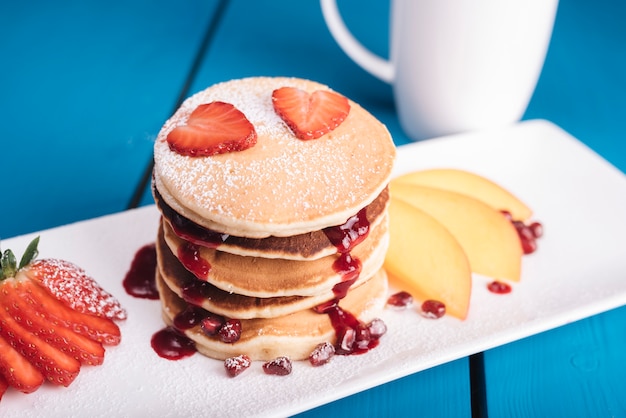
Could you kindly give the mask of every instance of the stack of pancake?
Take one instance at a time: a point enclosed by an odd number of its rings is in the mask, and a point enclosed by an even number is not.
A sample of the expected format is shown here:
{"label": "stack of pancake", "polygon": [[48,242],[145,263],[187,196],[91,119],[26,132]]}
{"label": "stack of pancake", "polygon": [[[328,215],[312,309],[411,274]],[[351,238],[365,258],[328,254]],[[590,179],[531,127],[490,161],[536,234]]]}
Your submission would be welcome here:
{"label": "stack of pancake", "polygon": [[[307,358],[316,345],[322,342],[335,342],[335,331],[328,316],[313,309],[324,302],[340,299],[338,306],[365,322],[373,319],[384,305],[387,294],[387,279],[382,267],[388,243],[387,190],[396,150],[387,129],[362,107],[351,101],[349,114],[340,125],[320,138],[306,141],[298,139],[272,107],[272,91],[288,85],[310,92],[330,89],[313,81],[291,78],[254,77],[217,84],[188,98],[162,129],[156,140],[154,151],[153,194],[163,216],[157,237],[157,278],[165,323],[172,325],[176,316],[196,306],[219,316],[241,320],[242,330],[239,341],[228,343],[196,326],[181,330],[195,342],[199,352],[219,360],[246,353],[252,360],[268,360],[285,355],[295,360]],[[168,133],[183,123],[199,104],[221,101],[232,104],[244,114],[256,129],[257,143],[249,149],[206,157],[183,156],[170,149],[166,140]],[[356,261],[361,269],[345,287],[346,266]],[[336,238],[337,234],[349,241],[356,238],[357,245],[342,248]]]}

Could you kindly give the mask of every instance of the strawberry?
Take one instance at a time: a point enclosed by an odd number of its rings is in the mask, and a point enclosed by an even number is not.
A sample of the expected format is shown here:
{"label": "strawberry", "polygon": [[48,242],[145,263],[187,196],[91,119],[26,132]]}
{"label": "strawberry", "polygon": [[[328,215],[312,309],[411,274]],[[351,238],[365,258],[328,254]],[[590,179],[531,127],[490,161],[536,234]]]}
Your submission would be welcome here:
{"label": "strawberry", "polygon": [[22,298],[26,299],[33,309],[36,309],[48,318],[53,323],[58,323],[74,332],[106,345],[118,345],[121,339],[121,334],[118,326],[110,319],[76,311],[59,301],[44,288],[32,281],[26,280],[22,280],[16,288]]}
{"label": "strawberry", "polygon": [[83,269],[68,261],[53,259],[35,260],[23,270],[28,277],[44,286],[59,300],[71,308],[80,312],[101,316],[111,319],[124,320],[127,316],[126,312],[114,296],[104,290],[94,279],[87,275]]}
{"label": "strawberry", "polygon": [[9,384],[4,377],[0,374],[0,401],[7,390],[9,386]]}
{"label": "strawberry", "polygon": [[[56,324],[51,321],[47,312],[41,310],[26,298],[22,298],[16,288],[5,284],[4,291],[0,296],[0,302],[21,327],[38,336],[51,345],[74,358],[83,364],[96,365],[102,364],[104,357],[104,349],[101,343],[79,334],[57,322]],[[30,287],[27,285],[21,284],[21,286]]]}
{"label": "strawberry", "polygon": [[311,93],[292,87],[283,87],[273,91],[272,98],[274,110],[289,127],[297,138],[304,140],[316,139],[335,129],[345,120],[350,110],[350,105],[348,99],[332,91],[319,90]]}
{"label": "strawberry", "polygon": [[209,156],[248,149],[256,144],[257,135],[254,127],[244,114],[231,104],[218,101],[205,104],[201,104],[191,113],[185,125],[178,126],[167,135],[167,141],[171,150],[185,156],[196,157]]}
{"label": "strawberry", "polygon": [[0,375],[6,384],[24,393],[32,393],[42,385],[44,381],[43,375],[25,358],[15,349],[4,338],[0,337]]}
{"label": "strawberry", "polygon": [[46,380],[54,384],[66,386],[70,385],[78,375],[82,364],[101,365],[105,356],[102,344],[119,344],[121,336],[119,328],[112,319],[126,319],[125,312],[114,297],[106,292],[79,267],[61,260],[34,260],[38,254],[37,247],[39,238],[35,238],[27,248],[19,264],[11,250],[7,250],[0,256],[0,398],[7,385],[26,393],[34,391]]}
{"label": "strawberry", "polygon": [[[0,309],[0,335],[6,340],[25,358],[36,368],[41,372],[44,377],[52,383],[67,386],[73,381],[78,374],[80,369],[80,362],[45,342],[41,338],[22,327],[19,324],[5,309]],[[11,293],[11,289],[12,283],[4,282],[2,291],[6,293]]]}

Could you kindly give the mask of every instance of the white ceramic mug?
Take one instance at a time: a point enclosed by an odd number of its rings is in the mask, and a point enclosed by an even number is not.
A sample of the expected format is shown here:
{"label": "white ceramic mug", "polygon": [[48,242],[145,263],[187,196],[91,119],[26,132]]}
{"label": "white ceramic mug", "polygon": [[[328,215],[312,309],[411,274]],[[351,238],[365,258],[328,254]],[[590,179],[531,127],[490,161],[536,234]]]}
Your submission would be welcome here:
{"label": "white ceramic mug", "polygon": [[371,74],[393,85],[394,96],[400,123],[407,134],[415,140],[509,124],[520,120],[529,103],[541,71],[551,36],[558,0],[391,0],[390,60],[386,60],[370,52],[351,34],[342,19],[335,0],[320,0],[323,14],[330,32],[347,55]]}

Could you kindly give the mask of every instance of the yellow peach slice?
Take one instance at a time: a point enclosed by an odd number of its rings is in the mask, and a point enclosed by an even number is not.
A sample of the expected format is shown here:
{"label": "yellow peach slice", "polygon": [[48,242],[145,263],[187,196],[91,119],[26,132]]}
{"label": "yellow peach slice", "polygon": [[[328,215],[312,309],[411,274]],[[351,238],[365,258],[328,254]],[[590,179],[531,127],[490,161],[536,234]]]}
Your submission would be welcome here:
{"label": "yellow peach slice", "polygon": [[384,264],[385,269],[389,274],[390,282],[397,287],[410,293],[417,299],[424,301],[431,299],[445,303],[447,313],[459,319],[465,319],[469,308],[472,278],[468,260],[460,244],[444,226],[426,213],[401,200],[392,198],[389,205],[390,233],[390,242]]}
{"label": "yellow peach slice", "polygon": [[431,169],[411,172],[398,177],[393,180],[394,183],[405,183],[442,189],[468,195],[482,201],[497,210],[507,210],[513,215],[513,219],[525,221],[531,217],[532,211],[526,204],[506,189],[492,181],[482,176],[464,170],[444,168],[446,169]]}
{"label": "yellow peach slice", "polygon": [[420,209],[430,215],[447,228],[460,244],[467,255],[472,272],[487,276],[496,279],[504,279],[514,281],[520,281],[522,249],[518,233],[512,223],[498,211],[478,200],[455,192],[410,184],[396,183],[391,185],[390,191],[393,198],[402,200]]}

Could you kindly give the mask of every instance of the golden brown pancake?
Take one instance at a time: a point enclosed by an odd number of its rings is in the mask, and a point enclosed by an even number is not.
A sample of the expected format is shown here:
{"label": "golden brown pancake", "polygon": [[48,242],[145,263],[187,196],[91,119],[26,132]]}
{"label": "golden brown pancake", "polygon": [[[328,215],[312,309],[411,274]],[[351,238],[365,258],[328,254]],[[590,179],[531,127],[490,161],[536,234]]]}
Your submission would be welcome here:
{"label": "golden brown pancake", "polygon": [[[180,312],[208,312],[241,321],[243,329],[239,341],[227,344],[215,336],[207,336],[199,326],[181,331],[194,341],[202,354],[219,359],[245,354],[255,360],[269,360],[283,355],[296,360],[307,358],[316,345],[322,342],[335,343],[336,335],[328,314],[316,313],[312,308],[329,301],[340,305],[348,314],[335,316],[336,320],[353,315],[363,322],[373,319],[385,304],[387,293],[387,277],[382,267],[388,244],[388,186],[395,157],[395,147],[386,127],[359,105],[351,101],[349,114],[336,128],[316,139],[299,140],[274,109],[271,95],[275,89],[293,87],[312,93],[329,87],[305,79],[253,77],[217,84],[188,98],[161,129],[154,146],[153,195],[163,216],[157,237],[157,278],[164,321],[170,326]],[[166,137],[176,127],[186,124],[190,114],[200,105],[215,101],[230,103],[245,115],[256,131],[257,143],[246,150],[203,157],[184,156],[170,149]],[[346,325],[356,331],[355,320]]]}
{"label": "golden brown pancake", "polygon": [[[236,343],[224,343],[214,336],[208,336],[203,333],[199,326],[183,331],[190,338],[196,343],[197,350],[203,354],[216,359],[224,359],[246,353],[252,360],[270,360],[280,356],[286,356],[294,360],[306,359],[318,343],[327,341],[334,343],[336,339],[335,332],[327,315],[317,313],[309,308],[289,315],[268,319],[263,318],[242,320],[242,335]],[[367,282],[351,291],[340,303],[341,307],[365,323],[375,318],[386,303],[387,285],[387,276],[382,268]],[[187,304],[166,286],[157,272],[157,283],[162,304],[163,319],[170,326],[175,316],[186,308]]]}
{"label": "golden brown pancake", "polygon": [[[312,308],[335,297],[332,289],[313,296],[292,296],[260,298],[241,295],[225,291],[198,279],[181,265],[179,261],[171,252],[164,240],[162,233],[159,233],[156,244],[157,254],[157,265],[159,274],[165,285],[182,299],[186,291],[190,289],[186,297],[192,298],[189,294],[193,294],[194,304],[214,313],[228,317],[241,319],[277,317]],[[365,281],[360,279],[359,283]]]}
{"label": "golden brown pancake", "polygon": [[[196,241],[209,241],[217,250],[243,256],[255,256],[269,258],[279,258],[297,260],[312,260],[334,254],[338,251],[323,230],[313,231],[293,236],[283,237],[270,236],[266,238],[249,238],[233,236],[216,231],[209,230],[181,216],[164,202],[157,190],[153,186],[153,195],[159,209],[174,231],[174,225],[182,225],[188,230],[194,232]],[[371,204],[366,207],[366,218],[373,229],[381,221],[388,205],[389,197],[388,188],[385,188],[381,193]]]}
{"label": "golden brown pancake", "polygon": [[[239,256],[196,245],[198,257],[210,265],[210,270],[204,280],[227,292],[256,297],[312,296],[325,294],[344,278],[342,273],[334,269],[334,264],[341,255],[336,254],[310,261],[303,261]],[[371,229],[366,239],[351,251],[352,258],[360,260],[362,267],[359,281],[366,280],[382,267],[389,240],[387,214],[376,228]],[[164,240],[172,252],[180,259],[179,253],[188,243],[175,235],[166,221],[162,222]]]}
{"label": "golden brown pancake", "polygon": [[[340,224],[376,199],[389,182],[395,155],[395,147],[385,126],[359,105],[351,101],[349,114],[337,128],[317,139],[305,141],[297,139],[273,108],[271,97],[273,90],[289,85],[309,92],[330,89],[326,86],[311,81],[293,78],[252,77],[217,84],[188,98],[161,129],[154,146],[154,184],[165,202],[181,215],[207,228],[240,237],[263,238],[270,236],[293,236]],[[240,110],[255,127],[257,135],[257,144],[247,150],[202,158],[183,156],[169,149],[166,139],[168,133],[177,126],[185,123],[189,115],[199,105],[217,100],[230,103]]]}

